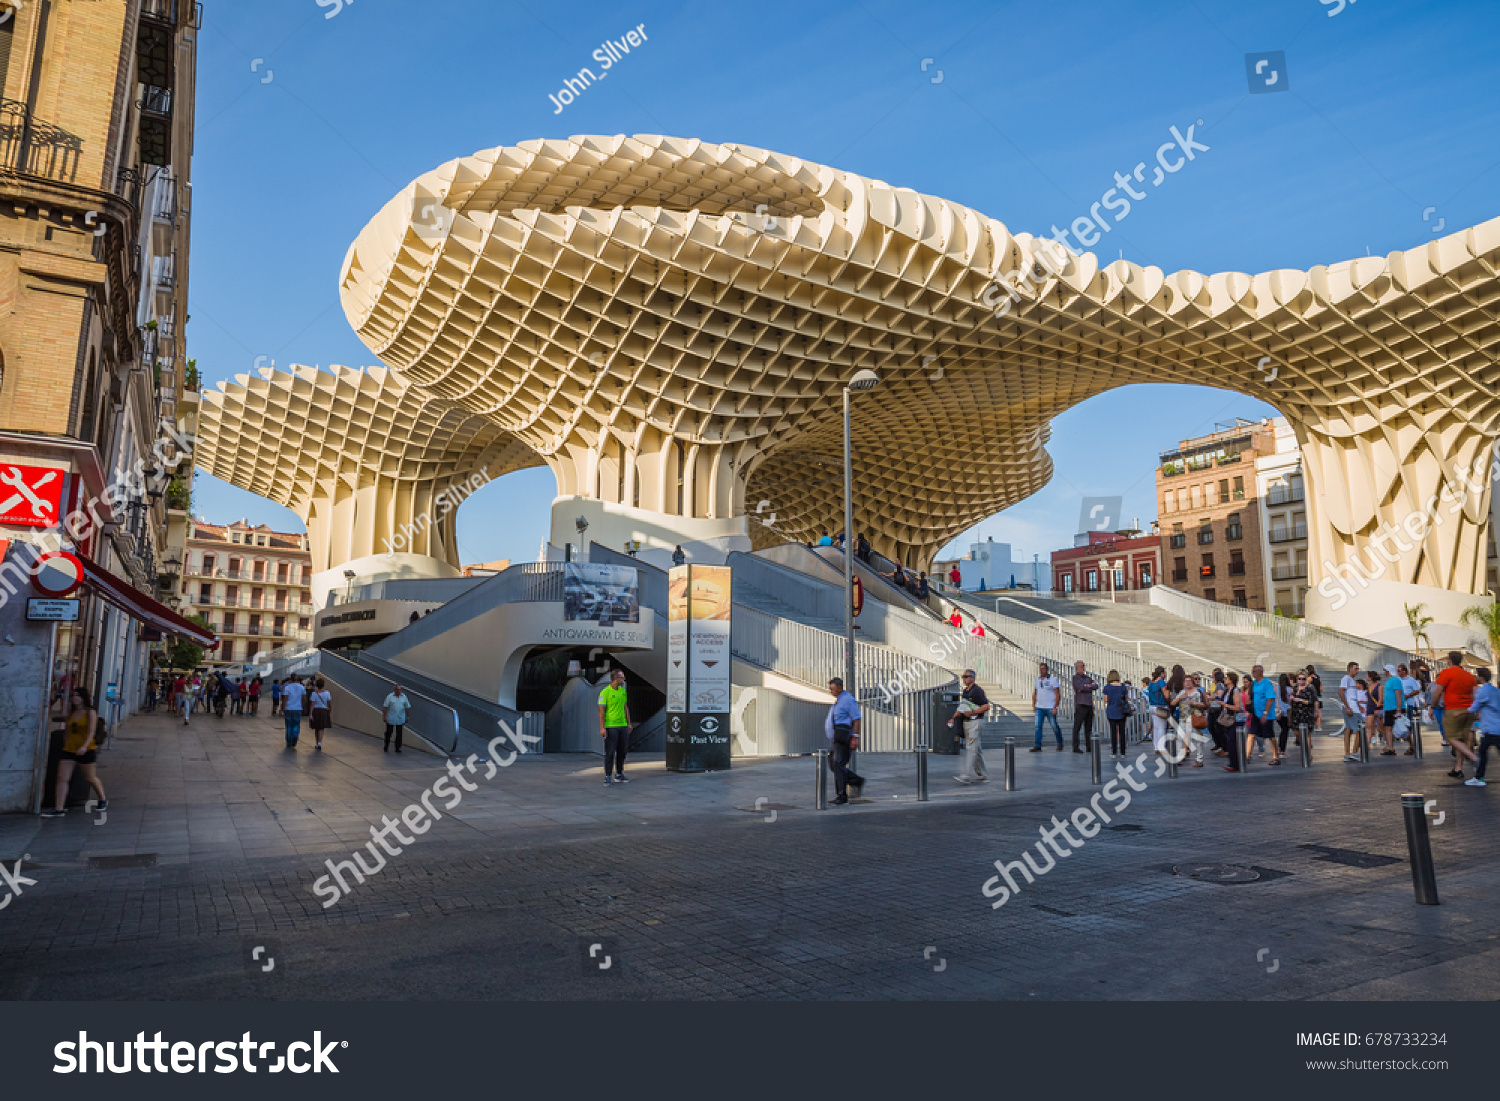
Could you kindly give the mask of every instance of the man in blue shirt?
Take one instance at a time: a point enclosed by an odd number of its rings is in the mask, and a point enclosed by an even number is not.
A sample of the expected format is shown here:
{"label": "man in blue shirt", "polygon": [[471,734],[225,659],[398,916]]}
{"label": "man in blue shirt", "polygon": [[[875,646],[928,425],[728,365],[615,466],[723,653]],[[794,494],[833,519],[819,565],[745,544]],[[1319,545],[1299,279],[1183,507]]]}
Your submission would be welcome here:
{"label": "man in blue shirt", "polygon": [[1476,749],[1478,759],[1474,777],[1466,781],[1466,786],[1486,786],[1485,774],[1489,748],[1494,747],[1500,752],[1500,690],[1492,681],[1491,671],[1487,668],[1481,668],[1475,672],[1479,682],[1474,690],[1472,703],[1469,710],[1476,715],[1474,727],[1481,736]]}
{"label": "man in blue shirt", "polygon": [[1252,667],[1253,686],[1252,701],[1252,711],[1249,720],[1245,749],[1245,761],[1249,759],[1257,738],[1264,738],[1269,741],[1273,756],[1270,765],[1277,766],[1281,765],[1281,757],[1275,730],[1276,701],[1277,697],[1276,686],[1269,678],[1265,677],[1263,667],[1258,664]]}
{"label": "man in blue shirt", "polygon": [[1382,751],[1382,755],[1395,755],[1395,746],[1394,725],[1397,717],[1405,708],[1405,690],[1396,665],[1388,664],[1384,667],[1387,675],[1382,688],[1381,721],[1383,737],[1386,743],[1386,749]]}
{"label": "man in blue shirt", "polygon": [[853,695],[845,690],[842,679],[836,677],[829,680],[829,691],[835,698],[825,722],[825,732],[832,745],[830,755],[830,768],[834,775],[836,795],[833,805],[844,805],[849,803],[847,787],[852,784],[858,798],[866,781],[848,768],[852,750],[857,748],[861,725],[861,714],[859,706]]}

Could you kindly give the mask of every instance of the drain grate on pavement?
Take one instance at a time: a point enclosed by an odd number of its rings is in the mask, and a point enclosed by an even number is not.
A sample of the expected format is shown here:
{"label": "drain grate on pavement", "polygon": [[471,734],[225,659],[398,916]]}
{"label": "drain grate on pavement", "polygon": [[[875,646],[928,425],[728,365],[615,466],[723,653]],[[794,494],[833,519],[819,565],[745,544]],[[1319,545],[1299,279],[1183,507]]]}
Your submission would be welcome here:
{"label": "drain grate on pavement", "polygon": [[759,806],[740,806],[735,809],[752,813],[759,813],[770,810],[780,811],[796,809],[800,809],[796,805],[777,803],[765,803]]}
{"label": "drain grate on pavement", "polygon": [[96,856],[88,858],[88,868],[92,870],[104,870],[153,867],[157,866],[157,854],[153,853],[107,856]]}
{"label": "drain grate on pavement", "polygon": [[1116,825],[1104,826],[1103,829],[1111,831],[1128,832],[1139,832],[1145,830],[1144,826],[1137,824],[1118,824]]}
{"label": "drain grate on pavement", "polygon": [[1253,865],[1243,865],[1224,863],[1192,862],[1164,867],[1171,874],[1204,882],[1225,885],[1235,885],[1251,883],[1264,883],[1291,876],[1292,872]]}
{"label": "drain grate on pavement", "polygon": [[1231,864],[1201,863],[1173,865],[1173,874],[1183,876],[1205,882],[1224,884],[1240,884],[1260,881],[1260,873],[1251,867]]}
{"label": "drain grate on pavement", "polygon": [[1379,854],[1312,844],[1305,844],[1300,847],[1318,854],[1313,859],[1324,862],[1364,869],[1378,868],[1403,863],[1403,859]]}

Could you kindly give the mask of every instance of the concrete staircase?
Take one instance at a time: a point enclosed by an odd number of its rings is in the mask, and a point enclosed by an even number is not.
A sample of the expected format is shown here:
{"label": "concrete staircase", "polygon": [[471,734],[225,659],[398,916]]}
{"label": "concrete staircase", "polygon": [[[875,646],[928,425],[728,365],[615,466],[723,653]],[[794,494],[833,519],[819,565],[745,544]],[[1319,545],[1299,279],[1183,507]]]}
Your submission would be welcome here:
{"label": "concrete staircase", "polygon": [[769,614],[842,636],[845,630],[844,621],[808,613],[768,593],[736,575],[733,579],[733,599],[736,604],[741,604]]}
{"label": "concrete staircase", "polygon": [[[1119,603],[1027,597],[1016,603],[1001,599],[997,615],[1055,628],[1058,617],[1064,617],[1063,631],[1093,640],[1122,652],[1134,654],[1140,640],[1140,654],[1146,661],[1169,668],[1179,663],[1188,671],[1208,672],[1215,665],[1245,673],[1256,663],[1264,665],[1268,674],[1293,671],[1313,664],[1324,681],[1325,690],[1343,674],[1343,662],[1258,635],[1236,633],[1194,623],[1147,603]],[[950,593],[944,594],[985,612],[996,608],[995,599]]]}

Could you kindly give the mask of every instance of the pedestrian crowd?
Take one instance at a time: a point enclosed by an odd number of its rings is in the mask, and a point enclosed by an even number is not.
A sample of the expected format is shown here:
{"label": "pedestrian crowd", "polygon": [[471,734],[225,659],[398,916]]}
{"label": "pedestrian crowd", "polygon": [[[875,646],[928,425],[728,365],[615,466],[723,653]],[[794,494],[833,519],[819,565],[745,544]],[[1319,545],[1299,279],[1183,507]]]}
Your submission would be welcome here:
{"label": "pedestrian crowd", "polygon": [[[1159,665],[1137,688],[1111,669],[1100,683],[1079,660],[1067,685],[1043,661],[1033,682],[1031,701],[1035,716],[1033,753],[1043,752],[1044,735],[1050,723],[1058,753],[1068,748],[1058,716],[1064,692],[1072,692],[1072,752],[1092,753],[1098,708],[1104,709],[1098,737],[1108,728],[1110,756],[1129,758],[1133,720],[1139,720],[1139,741],[1150,741],[1154,753],[1191,767],[1204,768],[1211,757],[1221,759],[1224,771],[1241,773],[1253,757],[1271,757],[1267,764],[1280,767],[1289,745],[1308,746],[1324,722],[1323,680],[1314,666],[1270,677],[1259,663],[1246,675],[1216,667],[1207,675]],[[1364,762],[1374,746],[1382,756],[1415,754],[1423,726],[1435,728],[1455,762],[1448,776],[1464,780],[1466,763],[1474,768],[1466,786],[1484,787],[1489,749],[1500,751],[1500,690],[1489,668],[1464,669],[1460,652],[1451,652],[1446,667],[1435,675],[1421,659],[1364,673],[1351,661],[1338,689],[1345,762]],[[852,770],[851,752],[858,748],[861,714],[858,702],[835,677],[828,687],[835,699],[825,723],[836,790],[835,806],[861,794],[865,781]],[[979,730],[993,707],[971,668],[963,671],[955,713],[946,725],[955,731],[961,762],[954,780],[965,785],[988,782]],[[955,608],[949,624],[962,631],[965,619]]]}

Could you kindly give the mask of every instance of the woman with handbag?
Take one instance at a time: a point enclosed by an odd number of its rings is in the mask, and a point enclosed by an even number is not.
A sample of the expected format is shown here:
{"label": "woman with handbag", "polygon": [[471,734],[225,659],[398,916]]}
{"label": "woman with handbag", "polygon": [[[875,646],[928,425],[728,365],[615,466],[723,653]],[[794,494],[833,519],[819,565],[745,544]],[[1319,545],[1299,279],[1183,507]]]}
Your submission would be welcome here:
{"label": "woman with handbag", "polygon": [[71,695],[72,711],[66,722],[66,731],[61,758],[58,763],[54,807],[43,811],[40,816],[50,818],[66,816],[66,797],[75,767],[81,772],[90,787],[98,796],[97,809],[106,809],[108,805],[105,789],[98,777],[95,767],[101,721],[92,704],[88,690],[81,686],[73,688]]}
{"label": "woman with handbag", "polygon": [[1178,709],[1179,721],[1185,716],[1194,735],[1191,745],[1179,747],[1175,755],[1184,760],[1190,751],[1193,757],[1193,767],[1204,767],[1204,745],[1207,740],[1201,733],[1208,725],[1208,700],[1203,690],[1201,674],[1195,672],[1186,678],[1186,685],[1172,700],[1172,705]]}
{"label": "woman with handbag", "polygon": [[326,681],[322,678],[318,678],[315,683],[315,689],[310,696],[311,716],[311,725],[316,738],[315,751],[322,751],[323,732],[331,726],[331,694],[326,688]]}
{"label": "woman with handbag", "polygon": [[1226,689],[1223,708],[1219,720],[1228,748],[1227,756],[1230,763],[1223,766],[1225,771],[1241,772],[1240,754],[1244,752],[1244,733],[1246,720],[1244,695],[1239,683],[1239,675],[1231,670],[1225,673]]}
{"label": "woman with handbag", "polygon": [[1166,671],[1163,666],[1156,666],[1147,689],[1147,701],[1149,709],[1151,734],[1154,750],[1159,755],[1163,754],[1165,749],[1170,711]]}
{"label": "woman with handbag", "polygon": [[1279,728],[1278,743],[1280,752],[1285,753],[1290,732],[1291,722],[1289,713],[1292,700],[1292,684],[1290,675],[1282,672],[1278,679],[1276,694],[1276,719]]}

